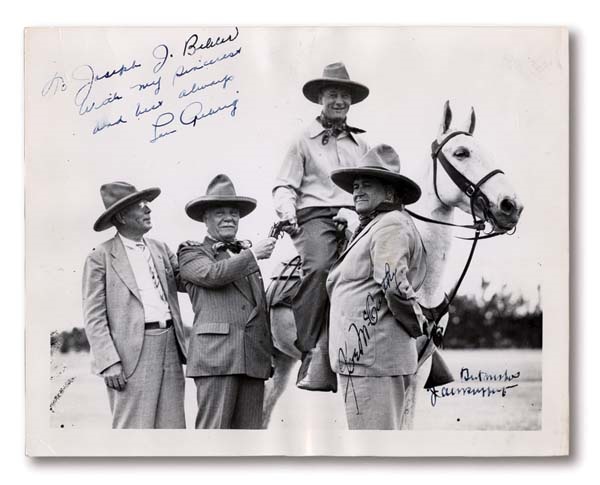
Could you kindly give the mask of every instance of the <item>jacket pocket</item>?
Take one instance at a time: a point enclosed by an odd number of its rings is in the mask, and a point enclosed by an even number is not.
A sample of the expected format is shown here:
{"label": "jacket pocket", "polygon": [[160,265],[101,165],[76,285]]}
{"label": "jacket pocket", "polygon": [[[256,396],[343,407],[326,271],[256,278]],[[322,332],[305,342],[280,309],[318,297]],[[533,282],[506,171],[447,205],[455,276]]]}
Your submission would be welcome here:
{"label": "jacket pocket", "polygon": [[197,325],[194,331],[194,333],[198,335],[201,334],[229,334],[229,323],[202,323]]}

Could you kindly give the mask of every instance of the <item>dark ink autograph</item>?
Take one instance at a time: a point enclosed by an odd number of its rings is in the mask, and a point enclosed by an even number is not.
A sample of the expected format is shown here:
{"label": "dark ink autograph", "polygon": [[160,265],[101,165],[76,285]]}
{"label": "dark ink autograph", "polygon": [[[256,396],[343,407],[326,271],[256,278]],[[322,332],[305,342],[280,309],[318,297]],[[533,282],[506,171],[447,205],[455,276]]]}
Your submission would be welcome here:
{"label": "dark ink autograph", "polygon": [[[487,398],[497,395],[501,397],[506,397],[508,390],[518,387],[517,383],[507,385],[499,385],[495,386],[491,385],[484,385],[478,386],[474,385],[462,386],[443,386],[439,389],[435,387],[426,390],[431,394],[430,402],[432,407],[435,407],[439,399],[450,397],[465,396],[469,396]],[[480,370],[474,373],[470,369],[463,367],[460,372],[461,381],[468,383],[482,383],[486,382],[501,383],[511,383],[520,377],[520,371],[513,373],[509,373],[507,369],[500,373],[492,373]]]}

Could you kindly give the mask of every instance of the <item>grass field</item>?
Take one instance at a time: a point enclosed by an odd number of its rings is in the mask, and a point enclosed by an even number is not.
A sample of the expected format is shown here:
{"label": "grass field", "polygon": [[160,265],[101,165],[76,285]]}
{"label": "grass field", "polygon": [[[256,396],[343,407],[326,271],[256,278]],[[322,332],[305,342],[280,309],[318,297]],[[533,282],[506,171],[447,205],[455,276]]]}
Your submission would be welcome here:
{"label": "grass field", "polygon": [[[538,350],[445,350],[444,356],[457,381],[446,388],[446,395],[454,388],[455,395],[438,399],[435,406],[431,406],[431,394],[424,390],[420,391],[416,413],[415,429],[424,430],[531,430],[540,429],[541,423],[542,369],[542,353]],[[53,357],[51,389],[49,404],[53,403],[49,418],[52,427],[79,428],[110,428],[110,416],[106,391],[100,378],[91,374],[89,367],[89,354],[72,352],[65,354],[56,353]],[[347,429],[341,393],[319,393],[300,390],[291,384],[275,408],[269,429],[279,430],[292,429]],[[519,373],[519,377],[509,383],[491,382],[460,382],[461,368],[467,368],[472,376],[482,370],[488,374]],[[195,396],[193,383],[189,378],[186,382],[186,415],[188,427],[193,426],[195,411]],[[507,390],[504,397],[499,393],[483,396],[481,392],[476,395],[466,394],[466,388],[495,388],[514,384],[518,386]]]}

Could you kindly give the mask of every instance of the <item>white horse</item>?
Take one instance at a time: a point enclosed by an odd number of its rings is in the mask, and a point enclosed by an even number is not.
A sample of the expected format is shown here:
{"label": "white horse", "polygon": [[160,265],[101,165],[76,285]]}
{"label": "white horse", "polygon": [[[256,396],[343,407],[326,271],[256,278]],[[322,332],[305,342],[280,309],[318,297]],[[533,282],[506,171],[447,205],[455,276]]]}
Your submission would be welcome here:
{"label": "white horse", "polygon": [[[523,207],[505,175],[491,165],[489,157],[472,136],[475,128],[475,112],[471,108],[471,115],[460,129],[451,128],[452,114],[448,101],[444,106],[442,122],[432,150],[440,150],[438,155],[429,159],[428,167],[419,183],[423,193],[418,203],[410,207],[411,211],[444,224],[417,221],[427,254],[427,277],[417,294],[423,306],[431,308],[438,307],[444,300],[446,294],[451,294],[453,288],[443,285],[448,254],[452,245],[454,217],[457,209],[473,216],[474,221],[486,221],[495,234],[510,232],[517,224]],[[293,344],[296,336],[292,312],[287,306],[273,306],[271,310],[273,336],[278,349],[275,356],[275,374],[267,383],[265,394],[263,426],[267,427],[274,407],[287,385],[293,368],[301,356]],[[413,429],[417,390],[422,388],[428,375],[432,359],[428,359],[412,378],[407,391],[403,429]],[[439,323],[441,328],[445,330],[448,318],[446,314]]]}

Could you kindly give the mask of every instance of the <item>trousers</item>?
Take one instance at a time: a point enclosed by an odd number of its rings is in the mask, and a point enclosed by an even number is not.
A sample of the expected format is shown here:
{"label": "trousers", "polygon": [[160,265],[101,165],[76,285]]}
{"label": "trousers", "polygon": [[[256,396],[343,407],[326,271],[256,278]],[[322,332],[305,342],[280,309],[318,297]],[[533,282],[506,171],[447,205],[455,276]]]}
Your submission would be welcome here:
{"label": "trousers", "polygon": [[133,374],[129,377],[124,390],[118,391],[107,387],[110,408],[112,415],[112,428],[142,428],[185,429],[184,398],[185,379],[179,356],[174,328],[172,327],[167,330],[147,330],[144,335],[144,339],[139,361]]}
{"label": "trousers", "polygon": [[298,217],[299,231],[291,238],[302,259],[302,268],[303,276],[297,292],[292,301],[292,308],[296,324],[297,334],[296,347],[302,352],[307,352],[315,347],[320,331],[326,324],[329,313],[329,301],[326,288],[326,281],[331,267],[337,258],[337,250],[336,227],[332,218],[337,214],[339,207],[313,207],[298,210]]}
{"label": "trousers", "polygon": [[224,375],[222,376],[207,376],[194,378],[196,386],[198,409],[195,425],[196,429],[260,429],[262,425],[264,389],[264,380],[250,377],[245,375]]}
{"label": "trousers", "polygon": [[350,376],[339,374],[338,379],[340,393],[344,401],[349,430],[397,430],[401,429],[404,412],[405,396],[409,376],[383,376],[379,377],[363,376]]}

